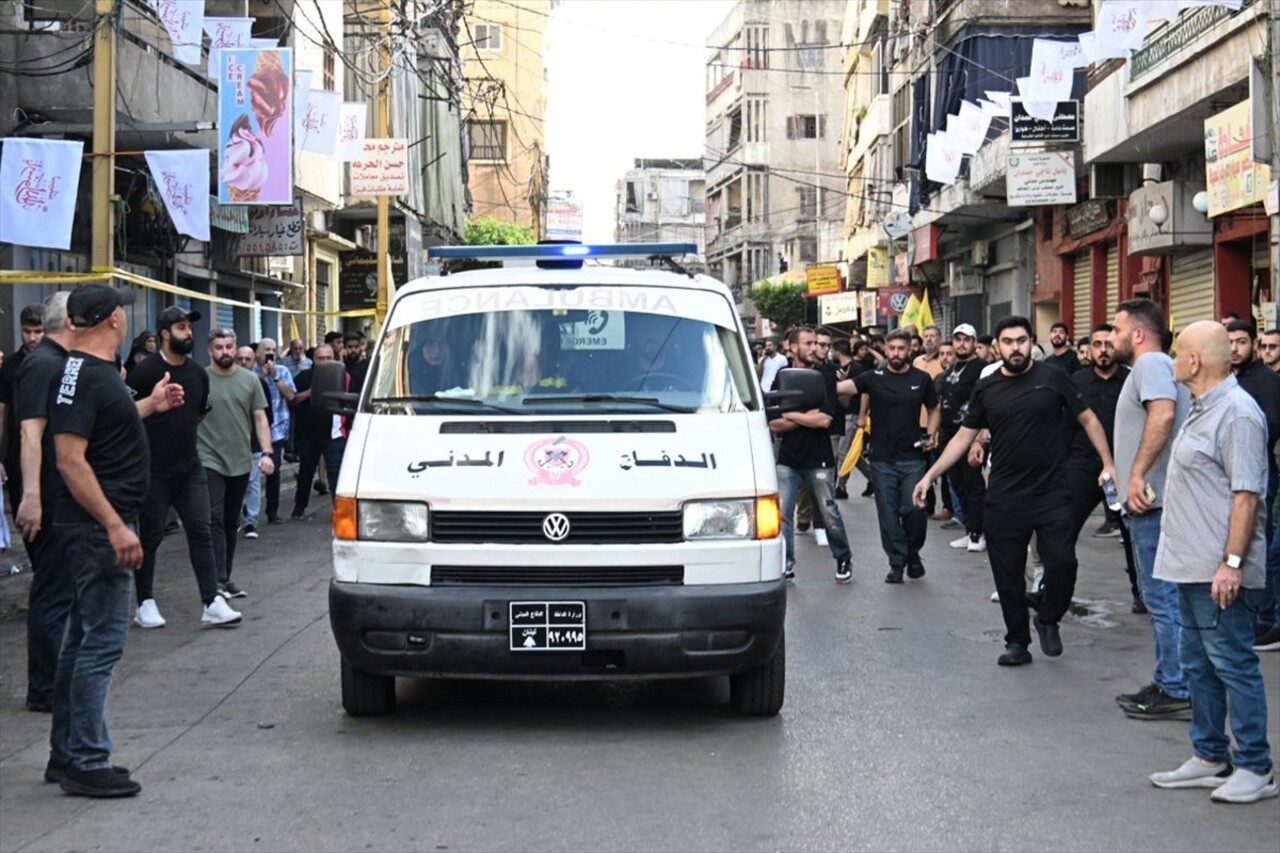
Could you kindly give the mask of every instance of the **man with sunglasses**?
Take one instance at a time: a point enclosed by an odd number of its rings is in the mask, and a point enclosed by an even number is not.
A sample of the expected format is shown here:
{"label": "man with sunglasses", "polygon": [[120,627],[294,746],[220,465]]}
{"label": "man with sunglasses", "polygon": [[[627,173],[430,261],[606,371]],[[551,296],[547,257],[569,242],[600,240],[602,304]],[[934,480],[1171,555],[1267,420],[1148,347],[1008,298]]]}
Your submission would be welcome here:
{"label": "man with sunglasses", "polygon": [[1271,329],[1262,333],[1257,346],[1264,366],[1275,372],[1280,373],[1280,329]]}

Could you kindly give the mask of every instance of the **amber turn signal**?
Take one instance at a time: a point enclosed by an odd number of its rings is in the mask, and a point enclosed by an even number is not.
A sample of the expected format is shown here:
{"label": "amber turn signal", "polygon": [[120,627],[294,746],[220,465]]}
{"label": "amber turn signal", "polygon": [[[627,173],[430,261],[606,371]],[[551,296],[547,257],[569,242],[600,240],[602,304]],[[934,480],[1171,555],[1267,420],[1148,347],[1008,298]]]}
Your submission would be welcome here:
{"label": "amber turn signal", "polygon": [[781,527],[781,513],[778,495],[773,494],[756,497],[756,539],[763,540],[776,538],[780,535]]}
{"label": "amber turn signal", "polygon": [[335,496],[332,518],[333,536],[338,540],[355,541],[358,537],[358,522],[357,501],[354,497]]}

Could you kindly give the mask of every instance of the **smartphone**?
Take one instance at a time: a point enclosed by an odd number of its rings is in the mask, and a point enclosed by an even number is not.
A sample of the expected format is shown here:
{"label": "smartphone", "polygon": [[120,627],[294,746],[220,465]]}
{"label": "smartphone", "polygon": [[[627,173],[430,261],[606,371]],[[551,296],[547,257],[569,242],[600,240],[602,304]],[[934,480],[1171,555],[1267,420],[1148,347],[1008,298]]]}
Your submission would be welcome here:
{"label": "smartphone", "polygon": [[1156,493],[1149,483],[1145,485],[1144,492],[1144,497],[1148,503],[1154,504],[1157,498]]}
{"label": "smartphone", "polygon": [[265,353],[264,356],[264,361],[269,362],[273,362],[275,359],[275,353]]}

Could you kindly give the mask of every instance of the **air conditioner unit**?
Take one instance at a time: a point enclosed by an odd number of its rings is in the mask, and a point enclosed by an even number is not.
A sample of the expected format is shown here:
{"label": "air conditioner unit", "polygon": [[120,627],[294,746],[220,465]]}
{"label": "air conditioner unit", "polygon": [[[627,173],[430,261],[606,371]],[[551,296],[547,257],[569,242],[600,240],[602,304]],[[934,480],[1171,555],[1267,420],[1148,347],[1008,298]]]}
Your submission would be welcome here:
{"label": "air conditioner unit", "polygon": [[307,219],[308,228],[313,231],[322,232],[327,231],[326,213],[322,210],[314,210],[308,214]]}
{"label": "air conditioner unit", "polygon": [[1090,198],[1126,198],[1141,184],[1141,172],[1139,164],[1125,163],[1099,163],[1090,165]]}
{"label": "air conditioner unit", "polygon": [[989,264],[990,248],[989,242],[985,241],[975,241],[971,247],[971,265],[977,267],[984,267]]}

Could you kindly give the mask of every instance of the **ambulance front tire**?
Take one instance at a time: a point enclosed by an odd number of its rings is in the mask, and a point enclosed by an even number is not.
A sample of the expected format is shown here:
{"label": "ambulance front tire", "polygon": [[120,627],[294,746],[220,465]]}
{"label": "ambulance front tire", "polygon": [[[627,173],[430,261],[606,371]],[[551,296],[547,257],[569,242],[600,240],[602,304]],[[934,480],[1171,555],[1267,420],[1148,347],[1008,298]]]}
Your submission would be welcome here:
{"label": "ambulance front tire", "polygon": [[389,714],[396,708],[395,677],[372,674],[358,668],[343,659],[341,665],[342,704],[346,713],[352,716],[377,716]]}
{"label": "ambulance front tire", "polygon": [[733,709],[743,716],[773,717],[778,714],[784,702],[785,688],[785,633],[779,639],[777,647],[771,658],[760,665],[744,672],[730,676],[730,698]]}

